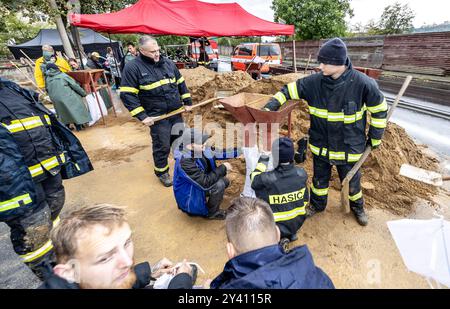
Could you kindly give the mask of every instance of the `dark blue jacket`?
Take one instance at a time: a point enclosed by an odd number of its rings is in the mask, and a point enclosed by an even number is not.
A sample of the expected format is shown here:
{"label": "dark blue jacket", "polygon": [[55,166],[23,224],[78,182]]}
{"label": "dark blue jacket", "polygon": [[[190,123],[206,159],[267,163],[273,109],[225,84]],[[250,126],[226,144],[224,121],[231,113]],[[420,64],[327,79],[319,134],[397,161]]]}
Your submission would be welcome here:
{"label": "dark blue jacket", "polygon": [[179,208],[183,211],[193,215],[208,216],[208,209],[206,205],[206,194],[214,185],[221,178],[226,176],[226,168],[222,165],[217,167],[215,160],[221,160],[230,158],[234,158],[240,155],[240,150],[234,149],[231,151],[206,149],[201,158],[194,158],[192,152],[185,152],[175,151],[174,156],[176,161],[174,169],[173,186],[174,194]]}
{"label": "dark blue jacket", "polygon": [[30,173],[18,146],[15,141],[13,136],[4,126],[0,125],[0,213],[0,222],[4,222],[8,220],[12,220],[20,216],[25,215],[33,210],[37,206],[36,199],[35,186]]}
{"label": "dark blue jacket", "polygon": [[88,172],[93,169],[90,161],[80,142],[70,130],[57,120],[56,116],[47,109],[38,100],[38,94],[20,87],[15,83],[0,78],[0,129],[0,221],[8,221],[24,215],[35,207],[35,184],[45,179],[47,175],[43,169],[55,175],[60,172],[64,179],[72,178]]}
{"label": "dark blue jacket", "polygon": [[215,278],[211,284],[211,288],[230,289],[333,289],[334,285],[328,276],[319,268],[315,266],[311,254],[306,245],[297,247],[288,253],[285,253],[279,245],[273,245],[242,254],[228,261],[225,266],[223,271],[219,276]]}

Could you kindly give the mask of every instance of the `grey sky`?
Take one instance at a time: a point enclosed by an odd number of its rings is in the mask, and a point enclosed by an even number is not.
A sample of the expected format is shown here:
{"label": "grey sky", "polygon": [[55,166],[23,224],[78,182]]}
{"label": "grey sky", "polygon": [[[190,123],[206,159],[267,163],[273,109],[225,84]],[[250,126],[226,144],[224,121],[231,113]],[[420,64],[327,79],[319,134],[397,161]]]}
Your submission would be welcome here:
{"label": "grey sky", "polygon": [[[425,24],[441,23],[445,21],[450,21],[450,1],[446,0],[397,0],[399,2],[403,4],[408,3],[410,8],[417,14],[413,21],[414,27],[419,27]],[[350,24],[353,25],[359,22],[365,24],[371,19],[378,20],[386,6],[397,2],[394,0],[351,0],[351,6],[354,11],[354,17],[350,20]],[[222,3],[236,2],[249,12],[263,19],[273,21],[273,12],[270,8],[272,0],[201,0],[205,2]]]}

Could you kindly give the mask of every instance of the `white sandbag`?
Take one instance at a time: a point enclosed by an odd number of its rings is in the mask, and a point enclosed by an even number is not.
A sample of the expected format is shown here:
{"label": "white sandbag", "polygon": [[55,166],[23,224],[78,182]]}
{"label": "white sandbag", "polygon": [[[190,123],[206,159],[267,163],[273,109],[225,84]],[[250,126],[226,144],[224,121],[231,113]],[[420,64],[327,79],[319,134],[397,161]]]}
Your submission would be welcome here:
{"label": "white sandbag", "polygon": [[[256,197],[254,191],[251,187],[251,183],[250,176],[256,167],[261,153],[256,145],[252,147],[243,147],[242,150],[245,159],[246,165],[246,176],[245,181],[244,188],[241,194],[242,197],[252,197],[252,198]],[[273,160],[271,155],[270,158],[267,171],[273,170]]]}
{"label": "white sandbag", "polygon": [[[88,94],[85,98],[87,102],[87,106],[91,116],[92,120],[93,121],[89,122],[89,126],[91,126],[97,122],[101,117],[101,113],[95,96],[94,93],[90,93],[92,94]],[[97,92],[97,94],[100,104],[101,110],[102,112],[105,117],[108,113],[105,104],[99,92]]]}

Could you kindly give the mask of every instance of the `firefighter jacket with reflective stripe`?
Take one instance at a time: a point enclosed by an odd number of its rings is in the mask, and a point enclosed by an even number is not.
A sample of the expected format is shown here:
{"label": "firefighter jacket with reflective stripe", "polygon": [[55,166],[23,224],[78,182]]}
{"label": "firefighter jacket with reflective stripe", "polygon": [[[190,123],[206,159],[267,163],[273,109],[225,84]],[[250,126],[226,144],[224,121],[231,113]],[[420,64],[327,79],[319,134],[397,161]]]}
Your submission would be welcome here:
{"label": "firefighter jacket with reflective stripe", "polygon": [[36,199],[35,186],[26,164],[18,146],[15,141],[13,136],[7,129],[0,125],[0,212],[0,222],[9,221],[26,214],[37,206]]}
{"label": "firefighter jacket with reflective stripe", "polygon": [[166,114],[179,109],[183,109],[183,105],[192,105],[192,99],[184,79],[181,75],[174,62],[169,59],[162,57],[156,63],[150,58],[140,55],[140,56],[126,64],[123,73],[120,90],[120,97],[132,116],[136,117],[141,121],[148,116],[152,117]]}
{"label": "firefighter jacket with reflective stripe", "polygon": [[321,73],[316,74],[300,79],[285,86],[273,97],[265,107],[269,110],[276,110],[288,100],[293,99],[303,99],[307,101],[309,109],[311,126],[309,130],[310,142],[310,148],[313,154],[321,157],[335,165],[353,163],[358,161],[365,149],[366,141],[367,110],[370,114],[368,137],[373,147],[379,145],[386,126],[386,120],[388,107],[384,97],[375,81],[364,74],[353,69],[349,59],[347,63],[348,68],[338,79],[334,80],[329,76],[325,76]]}
{"label": "firefighter jacket with reflective stripe", "polygon": [[[74,177],[86,172],[92,170],[88,157],[78,140],[67,128],[57,120],[55,116],[38,101],[37,94],[24,89],[9,81],[0,79],[0,124],[7,129],[11,133],[23,156],[29,171],[35,182],[39,182],[45,179],[46,175],[45,171],[55,175],[66,168],[66,163],[70,161],[76,170],[78,170],[78,174],[70,173],[62,173],[68,178]],[[61,135],[61,131],[66,132]]]}
{"label": "firefighter jacket with reflective stripe", "polygon": [[286,253],[279,245],[272,245],[244,253],[235,257],[227,262],[222,273],[211,282],[211,289],[334,289],[334,285],[328,276],[318,267],[314,263],[311,253],[306,245],[297,247]]}
{"label": "firefighter jacket with reflective stripe", "polygon": [[270,206],[273,212],[275,221],[280,229],[282,237],[288,237],[295,234],[304,222],[305,216],[305,208],[309,199],[309,195],[307,187],[307,175],[304,169],[297,167],[292,163],[285,165],[280,165],[272,171],[266,172],[267,166],[267,161],[260,159],[255,169],[250,176],[252,189],[254,190],[257,197],[267,202]]}

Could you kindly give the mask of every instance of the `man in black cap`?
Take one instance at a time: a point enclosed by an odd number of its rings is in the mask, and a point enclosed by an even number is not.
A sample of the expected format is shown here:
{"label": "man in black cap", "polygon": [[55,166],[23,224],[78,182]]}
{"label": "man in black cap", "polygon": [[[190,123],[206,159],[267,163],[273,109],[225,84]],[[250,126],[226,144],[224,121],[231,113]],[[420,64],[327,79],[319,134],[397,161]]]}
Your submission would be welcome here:
{"label": "man in black cap", "polygon": [[[379,146],[386,126],[387,104],[375,80],[353,69],[351,62],[347,55],[347,49],[343,41],[337,37],[325,43],[319,51],[318,60],[321,73],[302,78],[283,87],[281,91],[277,92],[263,109],[273,111],[280,108],[287,100],[300,99],[306,100],[309,107],[311,123],[309,131],[309,144],[313,157],[314,173],[311,188],[311,195],[310,204],[307,210],[307,218],[318,212],[325,210],[327,203],[328,190],[332,166],[336,165],[341,182],[362,155],[367,144],[374,148]],[[368,224],[368,219],[363,207],[364,203],[360,184],[361,174],[359,170],[350,181],[350,207],[360,225],[364,226]],[[369,130],[366,137],[367,110],[371,113]]]}
{"label": "man in black cap", "polygon": [[275,221],[281,233],[281,245],[286,249],[290,241],[294,241],[298,238],[296,234],[303,224],[305,220],[305,208],[308,202],[309,196],[307,189],[307,175],[304,169],[294,165],[294,145],[291,139],[286,137],[282,137],[274,141],[272,147],[272,154],[276,168],[272,171],[266,172],[269,160],[269,156],[262,154],[255,169],[250,176],[252,184],[252,189],[255,190],[256,197],[266,201],[270,206],[274,215]]}
{"label": "man in black cap", "polygon": [[222,203],[225,190],[231,183],[226,177],[227,171],[231,171],[232,167],[230,163],[226,162],[219,166],[217,166],[215,161],[235,158],[241,154],[236,148],[230,151],[213,149],[206,146],[206,142],[210,136],[192,128],[184,131],[182,138],[182,151],[175,150],[175,154],[174,181],[173,188],[176,200],[179,208],[190,215],[202,216],[211,219],[225,220],[226,211],[220,209],[220,204]]}

